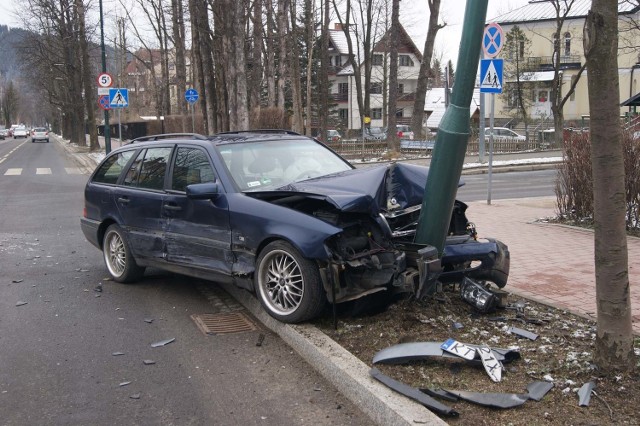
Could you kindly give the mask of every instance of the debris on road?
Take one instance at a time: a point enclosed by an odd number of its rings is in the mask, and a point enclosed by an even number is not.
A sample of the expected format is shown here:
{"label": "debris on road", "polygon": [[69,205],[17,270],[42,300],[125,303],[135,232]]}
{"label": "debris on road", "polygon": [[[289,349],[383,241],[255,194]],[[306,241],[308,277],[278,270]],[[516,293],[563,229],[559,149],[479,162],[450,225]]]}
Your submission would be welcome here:
{"label": "debris on road", "polygon": [[149,318],[145,318],[144,321],[145,322],[150,324],[153,323],[154,319]]}
{"label": "debris on road", "polygon": [[175,341],[177,339],[173,338],[171,338],[157,342],[151,344],[151,347],[157,347],[164,346]]}
{"label": "debris on road", "polygon": [[23,279],[16,279],[12,280],[12,283],[20,283],[24,281]]}
{"label": "debris on road", "polygon": [[488,346],[482,346],[476,350],[479,354],[486,372],[489,376],[494,382],[500,382],[502,377],[502,372],[503,366]]}
{"label": "debris on road", "polygon": [[143,364],[146,365],[152,365],[156,363],[156,361],[152,360],[143,360]]}
{"label": "debris on road", "polygon": [[130,381],[126,381],[124,382],[119,383],[119,387],[123,387],[128,385],[133,382]]}
{"label": "debris on road", "polygon": [[469,360],[473,360],[476,356],[476,350],[466,345],[455,340],[450,338],[441,345],[441,348],[447,352],[457,355],[465,359]]}
{"label": "debris on road", "polygon": [[137,400],[140,399],[141,395],[140,393],[136,393],[134,394],[129,396],[129,398]]}
{"label": "debris on road", "polygon": [[112,356],[120,356],[126,354],[123,352],[114,352],[113,351]]}
{"label": "debris on road", "polygon": [[28,302],[23,301],[19,301],[16,303],[16,307],[22,306],[28,304]]}
{"label": "debris on road", "polygon": [[517,407],[522,405],[529,399],[527,394],[503,393],[490,393],[474,392],[454,390],[444,390],[447,392],[469,402],[484,406],[503,409]]}
{"label": "debris on road", "polygon": [[540,401],[554,386],[553,382],[543,381],[536,381],[529,384],[527,388],[529,399],[532,399],[536,401]]}

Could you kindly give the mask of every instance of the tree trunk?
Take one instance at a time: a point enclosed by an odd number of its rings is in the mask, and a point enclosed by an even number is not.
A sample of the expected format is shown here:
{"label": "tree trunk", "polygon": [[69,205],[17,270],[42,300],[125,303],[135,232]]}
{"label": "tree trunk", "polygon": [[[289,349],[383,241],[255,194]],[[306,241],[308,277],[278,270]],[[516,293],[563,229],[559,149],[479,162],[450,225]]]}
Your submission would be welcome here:
{"label": "tree trunk", "polygon": [[[287,31],[287,16],[289,5],[289,0],[278,0],[277,26],[278,40],[278,68],[277,91],[277,105],[280,110],[285,111],[285,83],[288,78],[287,55],[288,48],[287,43],[288,36]],[[296,39],[291,41],[295,43]]]}
{"label": "tree trunk", "polygon": [[185,50],[185,31],[183,5],[181,0],[171,0],[172,14],[173,39],[175,51],[175,79],[178,111],[183,115],[187,115],[187,104],[182,96],[186,90],[186,73]]}
{"label": "tree trunk", "polygon": [[326,142],[327,139],[328,119],[329,107],[329,81],[328,77],[329,67],[329,57],[328,53],[329,39],[329,31],[330,13],[329,0],[323,0],[323,16],[321,30],[321,52],[319,88],[320,107],[318,113],[319,137]]}
{"label": "tree trunk", "polygon": [[590,111],[590,129],[594,192],[594,227],[597,312],[597,334],[594,360],[600,369],[611,372],[621,370],[630,371],[634,369],[633,334],[632,328],[628,266],[628,255],[625,222],[626,205],[622,138],[619,120],[619,84],[617,55],[618,39],[618,4],[616,0],[593,0],[591,10],[587,17],[584,30],[584,48],[589,75],[588,88]]}
{"label": "tree trunk", "polygon": [[88,48],[88,44],[86,35],[85,16],[85,10],[83,0],[76,0],[78,12],[79,28],[79,38],[82,61],[82,71],[85,96],[84,96],[87,119],[86,121],[89,133],[90,141],[89,145],[91,150],[99,150],[98,135],[95,118],[95,114],[96,104],[92,95],[92,91],[95,90],[91,73],[91,63],[89,59]]}
{"label": "tree trunk", "polygon": [[306,77],[306,117],[305,135],[312,136],[311,128],[312,112],[312,73],[314,61],[313,62],[315,47],[315,32],[314,28],[315,18],[315,6],[312,0],[305,0],[305,15],[306,41],[307,58]]}
{"label": "tree trunk", "polygon": [[290,67],[293,115],[292,118],[292,130],[302,134],[304,130],[302,95],[300,68],[300,55],[298,43],[296,3],[295,1],[290,4],[290,11],[291,27],[289,41],[290,39]]}
{"label": "tree trunk", "polygon": [[399,27],[399,0],[393,0],[392,5],[392,16],[390,44],[388,51],[390,50],[389,92],[389,97],[387,115],[387,141],[388,149],[392,151],[399,151],[399,140],[397,134],[396,125],[397,121],[396,117],[398,90],[398,49]]}
{"label": "tree trunk", "polygon": [[428,0],[430,14],[426,40],[424,46],[422,62],[420,67],[412,115],[411,129],[418,138],[423,132],[422,124],[424,119],[424,109],[426,97],[426,93],[428,86],[428,79],[431,68],[435,39],[438,31],[442,28],[438,23],[440,4],[440,0]]}
{"label": "tree trunk", "polygon": [[[251,84],[249,90],[249,106],[252,118],[259,117],[261,107],[260,98],[262,86],[262,72],[263,74],[262,59],[263,29],[262,11],[263,7],[263,0],[254,0],[253,7],[253,26],[252,37],[253,41],[251,59],[250,78]],[[258,123],[251,123],[251,127],[255,128]]]}
{"label": "tree trunk", "polygon": [[267,107],[276,107],[276,73],[275,64],[276,50],[275,48],[276,44],[274,38],[274,20],[273,16],[274,12],[273,7],[273,0],[267,0],[267,9],[266,13],[267,17],[267,30],[265,50],[265,69],[267,84]]}

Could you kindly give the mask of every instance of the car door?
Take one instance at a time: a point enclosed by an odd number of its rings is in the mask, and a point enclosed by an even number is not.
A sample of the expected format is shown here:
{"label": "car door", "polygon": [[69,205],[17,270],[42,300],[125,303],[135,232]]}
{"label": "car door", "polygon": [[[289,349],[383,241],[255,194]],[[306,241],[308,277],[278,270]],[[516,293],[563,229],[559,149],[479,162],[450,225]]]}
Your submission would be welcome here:
{"label": "car door", "polygon": [[192,146],[179,146],[174,156],[169,187],[163,199],[162,214],[165,224],[166,262],[184,266],[203,268],[207,271],[230,276],[234,259],[231,250],[231,234],[227,196],[222,192],[215,199],[199,200],[187,198],[186,187],[191,184],[219,182],[214,172],[209,155],[203,148]]}
{"label": "car door", "polygon": [[113,192],[113,197],[122,221],[122,225],[127,233],[130,245],[135,257],[161,261],[163,257],[163,243],[164,231],[161,216],[166,174],[172,147],[155,147],[141,150],[121,180],[120,184]]}

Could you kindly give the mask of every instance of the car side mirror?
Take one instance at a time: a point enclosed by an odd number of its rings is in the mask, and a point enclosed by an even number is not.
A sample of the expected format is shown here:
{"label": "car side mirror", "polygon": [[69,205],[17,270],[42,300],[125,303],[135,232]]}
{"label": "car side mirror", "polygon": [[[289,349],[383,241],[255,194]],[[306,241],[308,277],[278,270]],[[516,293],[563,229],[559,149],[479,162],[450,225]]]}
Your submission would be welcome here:
{"label": "car side mirror", "polygon": [[214,199],[218,197],[220,190],[218,182],[208,182],[206,183],[191,184],[186,187],[186,194],[188,198],[198,200]]}

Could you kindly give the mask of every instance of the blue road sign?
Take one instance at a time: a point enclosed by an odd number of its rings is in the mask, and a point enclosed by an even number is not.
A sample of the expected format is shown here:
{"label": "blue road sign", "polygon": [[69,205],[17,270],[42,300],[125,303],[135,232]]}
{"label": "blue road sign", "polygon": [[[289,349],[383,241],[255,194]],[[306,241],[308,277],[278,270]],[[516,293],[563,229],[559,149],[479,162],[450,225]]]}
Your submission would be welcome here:
{"label": "blue road sign", "polygon": [[503,59],[482,59],[480,66],[480,93],[502,93],[503,85]]}
{"label": "blue road sign", "polygon": [[192,89],[187,89],[185,93],[185,99],[188,103],[193,104],[199,99],[199,96],[197,90],[190,88]]}
{"label": "blue road sign", "polygon": [[129,102],[128,101],[128,89],[124,88],[109,88],[109,108],[124,108],[128,107]]}

